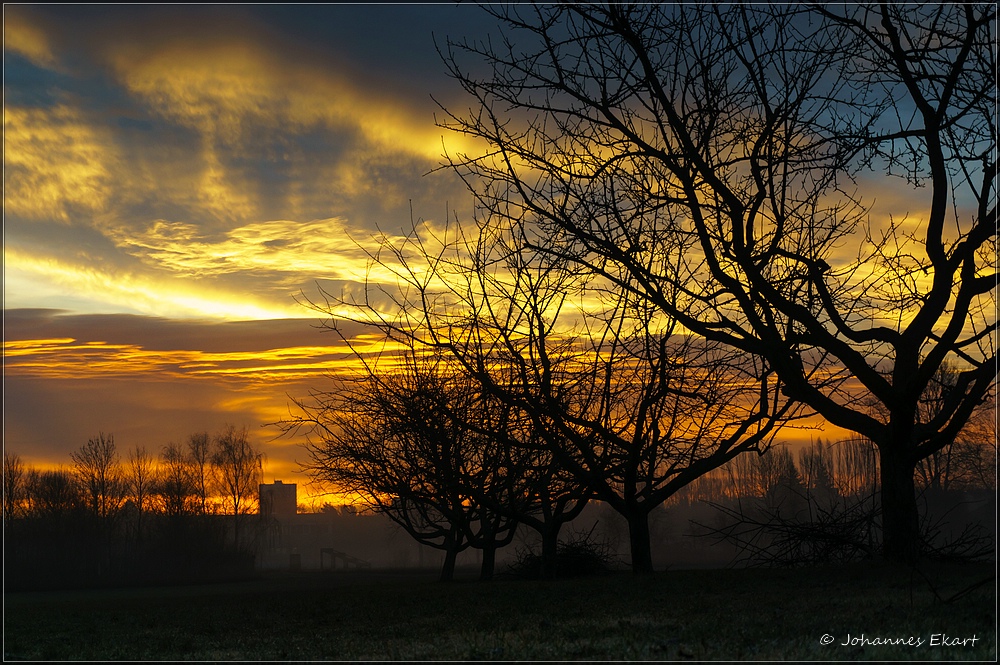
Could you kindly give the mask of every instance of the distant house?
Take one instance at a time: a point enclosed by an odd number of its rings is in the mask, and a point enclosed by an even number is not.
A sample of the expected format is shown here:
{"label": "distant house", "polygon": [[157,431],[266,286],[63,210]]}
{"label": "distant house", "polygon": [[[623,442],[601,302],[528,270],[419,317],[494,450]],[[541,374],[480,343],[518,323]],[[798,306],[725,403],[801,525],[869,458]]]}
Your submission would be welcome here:
{"label": "distant house", "polygon": [[286,484],[279,480],[275,480],[273,484],[259,484],[259,512],[262,517],[274,517],[280,519],[294,517],[297,512],[297,487],[296,483]]}

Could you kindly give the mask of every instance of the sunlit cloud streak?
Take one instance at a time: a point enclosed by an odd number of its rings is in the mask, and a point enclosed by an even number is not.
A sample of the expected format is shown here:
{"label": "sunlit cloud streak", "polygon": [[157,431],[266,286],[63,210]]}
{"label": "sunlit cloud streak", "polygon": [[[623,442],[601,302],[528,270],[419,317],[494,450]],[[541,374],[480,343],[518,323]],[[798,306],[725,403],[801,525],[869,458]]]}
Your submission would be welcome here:
{"label": "sunlit cloud streak", "polygon": [[253,320],[288,318],[303,313],[289,297],[284,304],[269,302],[256,295],[225,290],[181,279],[173,275],[152,275],[107,265],[82,265],[54,257],[34,256],[9,246],[4,249],[5,270],[27,282],[36,281],[53,285],[71,294],[91,297],[117,309],[172,317],[210,317],[224,319]]}
{"label": "sunlit cloud streak", "polygon": [[87,379],[97,377],[133,378],[143,374],[154,374],[159,378],[210,378],[215,380],[233,378],[245,382],[272,384],[351,373],[359,367],[355,354],[379,354],[386,348],[378,339],[354,340],[350,349],[345,345],[278,348],[244,352],[208,352],[194,349],[178,350],[163,350],[147,349],[137,344],[111,344],[101,341],[82,342],[72,338],[4,341],[5,370],[9,376],[25,375],[64,379]]}
{"label": "sunlit cloud streak", "polygon": [[149,264],[181,276],[208,276],[243,272],[268,274],[275,283],[288,286],[299,286],[304,275],[317,279],[348,280],[362,282],[368,277],[377,281],[391,279],[391,273],[373,266],[369,254],[379,250],[381,239],[366,231],[350,228],[341,220],[335,218],[308,222],[280,221],[257,222],[234,228],[215,238],[204,236],[195,225],[178,222],[158,221],[143,232],[131,235],[123,230],[112,234],[115,241],[122,249]]}

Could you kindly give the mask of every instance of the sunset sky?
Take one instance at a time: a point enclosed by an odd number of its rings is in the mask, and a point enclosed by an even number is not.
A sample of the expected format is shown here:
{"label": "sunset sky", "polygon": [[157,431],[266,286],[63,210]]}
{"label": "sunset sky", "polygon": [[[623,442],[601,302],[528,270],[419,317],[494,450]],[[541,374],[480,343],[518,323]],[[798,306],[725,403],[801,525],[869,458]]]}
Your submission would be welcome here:
{"label": "sunset sky", "polygon": [[144,444],[151,452],[200,430],[219,431],[225,424],[246,425],[267,454],[267,478],[305,481],[294,473],[300,452],[294,440],[271,441],[278,431],[263,425],[287,415],[289,398],[326,385],[323,374],[343,368],[348,357],[332,335],[316,328],[322,318],[297,301],[356,283],[367,271],[363,250],[375,233],[398,234],[410,224],[410,213],[431,223],[472,203],[451,173],[428,173],[440,164],[442,151],[468,147],[435,126],[436,102],[457,103],[463,93],[445,74],[433,38],[487,35],[493,26],[475,7],[447,5],[404,6],[5,6],[4,10],[4,446],[34,466],[69,464],[69,453],[99,432],[112,433],[120,449]]}
{"label": "sunset sky", "polygon": [[247,427],[267,455],[266,478],[306,483],[295,462],[304,458],[297,439],[280,438],[271,423],[287,415],[291,399],[331,385],[325,375],[350,368],[350,355],[301,299],[357,286],[368,268],[364,248],[374,246],[373,234],[402,234],[413,217],[440,224],[447,211],[470,218],[472,199],[452,173],[435,170],[444,152],[475,150],[475,145],[434,125],[437,107],[468,108],[463,91],[446,74],[433,40],[496,35],[494,21],[475,6],[444,4],[363,6],[4,6],[4,446],[35,467],[69,464],[69,454],[99,432],[112,433],[121,451],[139,444],[154,452],[197,431],[219,432],[227,423]]}

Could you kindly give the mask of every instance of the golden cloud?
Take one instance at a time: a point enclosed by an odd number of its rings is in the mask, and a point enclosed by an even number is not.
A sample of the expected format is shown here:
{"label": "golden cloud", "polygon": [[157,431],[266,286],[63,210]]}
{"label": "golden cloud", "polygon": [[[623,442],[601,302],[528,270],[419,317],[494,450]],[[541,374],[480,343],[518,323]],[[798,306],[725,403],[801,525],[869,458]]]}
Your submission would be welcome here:
{"label": "golden cloud", "polygon": [[48,37],[45,32],[30,22],[18,12],[5,6],[3,20],[3,50],[20,54],[35,63],[45,66],[50,66],[54,64],[55,60]]}
{"label": "golden cloud", "polygon": [[366,252],[376,252],[379,247],[379,239],[371,237],[370,232],[354,230],[337,218],[303,222],[281,220],[251,223],[230,230],[217,238],[206,237],[193,225],[181,222],[157,221],[143,232],[136,233],[125,227],[109,232],[118,246],[148,264],[182,276],[207,276],[246,272],[287,273],[289,282],[299,284],[305,279],[332,279],[362,282],[368,277],[377,281],[394,281],[391,272],[370,267],[370,259]]}
{"label": "golden cloud", "polygon": [[112,186],[115,158],[109,147],[111,142],[95,128],[88,125],[73,108],[61,106],[50,109],[8,107],[4,108],[4,214],[69,221],[71,208],[80,208],[92,212],[103,210]]}
{"label": "golden cloud", "polygon": [[63,287],[64,292],[119,307],[125,310],[179,318],[202,317],[233,320],[263,320],[294,317],[302,311],[290,301],[285,305],[269,302],[246,294],[207,287],[203,284],[163,275],[147,275],[95,265],[81,265],[53,257],[38,256],[8,245],[4,248],[5,282],[12,278],[20,283],[38,282]]}
{"label": "golden cloud", "polygon": [[[128,145],[116,149],[112,128],[100,128],[66,105],[51,109],[5,107],[5,211],[8,215],[66,220],[76,215],[104,211],[112,192],[118,201],[145,201],[153,191],[176,203],[196,205],[199,210],[227,222],[256,221],[262,217],[259,188],[230,163],[246,156],[260,157],[259,131],[271,132],[270,144],[321,127],[356,139],[338,146],[326,166],[296,171],[295,182],[321,182],[346,197],[377,196],[381,202],[404,206],[407,196],[393,179],[359,174],[419,162],[422,171],[439,163],[443,137],[426,110],[417,111],[412,101],[351,80],[348,76],[311,62],[272,39],[241,35],[202,37],[155,36],[142,42],[118,35],[102,41],[93,55],[111,68],[127,91],[148,108],[144,111],[195,131],[200,140],[179,182],[163,163],[124,163]],[[54,67],[53,49],[58,44],[56,27],[32,23],[13,11],[5,13],[5,49],[26,54],[44,66]],[[294,186],[285,205],[296,215],[296,199],[302,199],[301,187]],[[448,140],[460,149],[468,140],[456,134]]]}
{"label": "golden cloud", "polygon": [[[304,64],[261,44],[232,39],[210,43],[185,41],[166,44],[151,52],[143,45],[121,45],[109,49],[108,59],[128,90],[165,117],[197,129],[212,140],[236,146],[242,139],[246,121],[251,120],[288,131],[299,131],[320,125],[357,131],[371,147],[390,153],[403,152],[437,162],[442,154],[442,131],[428,118],[420,117],[403,102],[372,90],[364,90],[335,72]],[[471,140],[456,135],[448,139],[449,148],[469,152]]]}

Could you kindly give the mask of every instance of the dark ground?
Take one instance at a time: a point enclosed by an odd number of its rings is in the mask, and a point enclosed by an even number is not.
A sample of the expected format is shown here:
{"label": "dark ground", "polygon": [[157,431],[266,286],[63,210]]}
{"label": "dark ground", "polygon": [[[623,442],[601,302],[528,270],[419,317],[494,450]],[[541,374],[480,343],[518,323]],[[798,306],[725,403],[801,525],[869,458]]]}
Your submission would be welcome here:
{"label": "dark ground", "polygon": [[[927,566],[919,573],[875,564],[808,569],[673,570],[638,579],[625,572],[578,580],[476,582],[470,570],[452,584],[439,584],[433,571],[345,571],[266,575],[247,581],[193,586],[44,592],[4,593],[4,660],[440,660],[444,659],[779,660],[996,660],[996,601],[995,564],[982,565]],[[912,644],[884,645],[886,639],[903,641],[912,637]],[[981,582],[959,598],[953,596]],[[943,646],[957,638],[967,642]]]}

